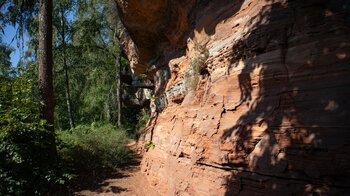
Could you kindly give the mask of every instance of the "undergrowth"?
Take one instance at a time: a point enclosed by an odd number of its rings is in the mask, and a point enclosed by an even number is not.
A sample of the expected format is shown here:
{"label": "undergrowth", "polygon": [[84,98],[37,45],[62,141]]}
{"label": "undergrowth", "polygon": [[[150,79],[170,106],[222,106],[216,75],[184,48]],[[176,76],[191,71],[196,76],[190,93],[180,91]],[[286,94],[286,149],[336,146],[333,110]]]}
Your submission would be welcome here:
{"label": "undergrowth", "polygon": [[44,128],[45,121],[40,119],[38,112],[38,104],[33,95],[35,81],[33,78],[33,71],[30,67],[23,69],[16,69],[0,66],[0,195],[52,195],[49,192],[69,180],[72,176],[66,172],[64,163],[61,163],[50,150],[51,142],[55,136]]}
{"label": "undergrowth", "polygon": [[68,131],[62,131],[58,132],[58,154],[61,159],[72,168],[76,170],[90,170],[98,168],[111,168],[115,169],[128,163],[129,163],[132,157],[132,151],[126,146],[129,140],[127,134],[124,130],[117,128],[111,124],[93,123],[90,125],[78,125],[75,129]]}

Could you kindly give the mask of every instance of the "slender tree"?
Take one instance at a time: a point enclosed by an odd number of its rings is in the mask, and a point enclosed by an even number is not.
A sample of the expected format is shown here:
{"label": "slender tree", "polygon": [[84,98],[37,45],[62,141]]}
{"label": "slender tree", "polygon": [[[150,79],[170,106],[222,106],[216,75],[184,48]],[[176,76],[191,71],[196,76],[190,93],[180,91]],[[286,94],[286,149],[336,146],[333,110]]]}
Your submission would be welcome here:
{"label": "slender tree", "polygon": [[[42,118],[46,120],[46,129],[54,133],[54,105],[53,82],[53,76],[52,69],[53,65],[52,44],[52,17],[53,5],[52,0],[39,0],[39,38],[38,71],[38,84],[39,92],[38,90],[39,104],[39,111]],[[57,152],[55,142],[55,138],[53,137],[51,142],[51,152],[56,155]]]}
{"label": "slender tree", "polygon": [[117,123],[118,127],[121,127],[121,87],[120,70],[120,56],[119,41],[116,35],[114,37],[118,50],[116,53],[115,66],[116,72],[116,93],[117,111]]}
{"label": "slender tree", "polygon": [[74,122],[72,114],[70,97],[69,82],[68,71],[66,55],[66,43],[65,38],[66,40],[65,29],[65,14],[66,10],[65,5],[64,6],[62,2],[60,6],[61,8],[61,28],[62,46],[63,64],[65,79],[66,95],[67,109],[69,120],[70,126],[73,130],[74,126]]}
{"label": "slender tree", "polygon": [[121,107],[121,84],[120,69],[121,71],[120,56],[121,52],[119,39],[118,36],[119,32],[120,34],[121,23],[120,18],[119,20],[117,5],[115,1],[112,1],[107,4],[108,5],[106,18],[109,25],[112,30],[113,30],[114,34],[113,38],[114,40],[113,45],[114,43],[114,47],[112,47],[111,52],[115,57],[115,65],[116,77],[115,75],[116,83],[116,92],[117,112],[117,123],[118,127],[121,127],[121,118],[122,114]]}

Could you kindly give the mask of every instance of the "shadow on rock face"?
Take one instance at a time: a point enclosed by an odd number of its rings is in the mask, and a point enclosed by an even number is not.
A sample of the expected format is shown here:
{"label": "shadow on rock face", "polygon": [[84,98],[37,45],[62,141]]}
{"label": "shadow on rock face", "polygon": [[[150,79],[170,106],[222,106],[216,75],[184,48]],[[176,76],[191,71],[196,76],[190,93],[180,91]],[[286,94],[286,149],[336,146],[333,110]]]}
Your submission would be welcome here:
{"label": "shadow on rock face", "polygon": [[[310,194],[315,193],[345,195],[349,189],[349,163],[350,157],[346,155],[350,149],[349,120],[350,60],[350,43],[347,38],[350,34],[346,12],[333,12],[331,6],[335,3],[328,1],[291,1],[284,4],[280,3],[273,3],[269,6],[265,6],[257,17],[251,19],[253,27],[249,35],[235,44],[232,49],[234,57],[231,66],[242,60],[244,67],[238,77],[239,85],[241,92],[241,104],[249,105],[249,111],[239,118],[235,126],[226,130],[222,140],[231,137],[235,147],[232,153],[234,158],[228,161],[232,168],[232,176],[227,181],[227,195],[237,195],[266,194],[270,195],[291,194]],[[250,77],[255,69],[260,69],[257,95],[252,95],[252,82]],[[244,159],[243,164],[235,165],[235,159]],[[264,125],[263,132],[252,127]],[[256,185],[247,182],[253,180]],[[236,168],[243,165],[241,169]]]}

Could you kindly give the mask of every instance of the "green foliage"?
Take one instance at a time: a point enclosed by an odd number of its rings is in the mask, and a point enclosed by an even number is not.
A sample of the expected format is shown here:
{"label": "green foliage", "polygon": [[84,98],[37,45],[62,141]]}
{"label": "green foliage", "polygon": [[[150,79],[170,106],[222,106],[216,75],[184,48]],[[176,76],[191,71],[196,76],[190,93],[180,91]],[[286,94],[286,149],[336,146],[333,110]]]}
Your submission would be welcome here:
{"label": "green foliage", "polygon": [[[43,129],[45,122],[40,119],[38,115],[37,90],[38,19],[37,1],[16,1],[12,0],[0,5],[11,8],[7,11],[0,14],[0,30],[7,25],[20,25],[16,37],[23,38],[24,28],[29,33],[28,49],[25,58],[25,69],[15,69],[11,67],[10,58],[11,49],[0,43],[0,86],[1,90],[0,101],[0,195],[53,195],[48,191],[60,184],[65,184],[74,177],[77,171],[83,169],[89,170],[101,167],[115,168],[128,163],[131,158],[131,152],[126,146],[129,137],[137,137],[140,131],[134,131],[143,129],[149,117],[147,112],[138,108],[129,108],[123,106],[122,119],[123,129],[118,129],[112,125],[117,120],[116,87],[116,62],[120,61],[121,69],[130,64],[126,58],[120,56],[119,42],[116,35],[119,34],[115,3],[110,1],[76,1],[58,0],[54,1],[53,26],[54,24],[53,40],[55,111],[55,129],[65,130],[69,128],[69,122],[67,112],[63,58],[62,53],[63,49],[62,38],[66,41],[65,48],[73,114],[76,124],[81,124],[74,129],[67,131],[57,131],[58,157],[53,156],[49,149],[55,135]],[[74,14],[74,19],[69,18],[60,18],[62,12],[64,16]],[[62,36],[62,24],[65,24],[65,36]],[[96,121],[105,123],[94,123]]]}
{"label": "green foliage", "polygon": [[[30,34],[34,24],[35,27],[35,18],[37,17],[38,9],[38,5],[37,1],[27,0],[8,0],[6,1],[1,1],[0,6],[1,10],[0,15],[0,32],[5,33],[4,30],[7,25],[11,25],[17,28],[16,29],[15,35],[12,35],[14,40],[16,37],[17,43],[17,47],[21,49],[21,57],[23,57],[24,47],[24,35],[26,29]],[[18,63],[22,63],[21,61]]]}
{"label": "green foliage", "polygon": [[130,138],[138,139],[147,122],[148,122],[149,116],[149,112],[150,111],[145,108],[141,109],[142,108],[132,108],[124,106],[123,105],[122,111],[123,109],[122,118],[122,122],[123,128],[127,133]]}
{"label": "green foliage", "polygon": [[37,2],[36,1],[28,0],[20,0],[22,1],[14,0],[10,0],[2,2],[0,4],[5,11],[0,12],[0,29],[3,30],[2,28],[9,24],[13,25],[18,24],[20,24],[20,28],[24,28],[24,26],[21,27],[21,25],[29,25],[25,22],[31,18],[33,17],[33,13],[37,12],[38,6]]}
{"label": "green foliage", "polygon": [[123,68],[129,65],[129,62],[125,57],[121,56],[120,63],[122,68]]}
{"label": "green foliage", "polygon": [[192,91],[196,89],[198,81],[198,77],[201,70],[204,68],[206,60],[208,59],[209,55],[209,51],[206,47],[201,45],[196,41],[194,41],[194,49],[196,53],[196,56],[192,59],[190,63],[186,69],[184,77],[185,79],[185,87],[187,91]]}
{"label": "green foliage", "polygon": [[150,117],[150,111],[146,110],[147,109],[142,109],[139,113],[137,117],[137,122],[136,127],[132,130],[135,130],[132,136],[136,139],[138,139],[141,134],[141,133],[146,126],[147,123]]}
{"label": "green foliage", "polygon": [[120,60],[122,67],[129,65],[126,58],[117,59],[120,53],[119,45],[114,28],[115,24],[110,23],[117,20],[111,16],[117,12],[110,12],[111,2],[90,0],[84,1],[79,1],[75,4],[70,1],[62,0],[57,0],[55,4],[54,25],[54,71],[55,111],[55,127],[59,129],[64,130],[69,128],[69,121],[67,112],[67,108],[64,71],[62,53],[61,18],[62,6],[66,9],[66,13],[74,14],[74,20],[64,19],[66,31],[66,56],[69,82],[70,96],[73,116],[76,124],[89,124],[95,121],[107,121],[111,123],[116,123],[117,117],[116,76],[116,61]]}
{"label": "green foliage", "polygon": [[0,75],[3,76],[0,82],[1,93],[0,94],[0,187],[0,195],[39,195],[48,191],[49,185],[65,179],[60,174],[60,170],[54,169],[52,165],[57,165],[56,160],[49,149],[54,137],[52,133],[47,131],[44,127],[45,122],[39,118],[37,109],[38,105],[31,93],[35,87],[34,86],[32,70],[28,68],[23,70],[7,69],[2,69]]}
{"label": "green foliage", "polygon": [[89,170],[99,167],[106,167],[115,168],[128,163],[131,158],[131,151],[125,146],[128,142],[128,135],[125,130],[117,129],[110,124],[93,123],[89,126],[82,125],[78,126],[74,130],[58,132],[58,159],[55,159],[49,151],[50,142],[54,136],[51,132],[47,132],[44,128],[45,122],[39,119],[37,108],[38,107],[35,95],[33,92],[35,88],[35,69],[29,67],[25,70],[19,70],[7,68],[1,69],[0,122],[1,127],[0,136],[0,195],[34,195],[49,194],[53,184],[64,184],[75,176],[76,171],[83,169]]}
{"label": "green foliage", "polygon": [[145,79],[148,77],[147,74],[143,74],[145,73],[139,75],[139,76]]}
{"label": "green foliage", "polygon": [[0,74],[1,80],[3,76],[4,77],[8,76],[8,72],[11,65],[10,59],[10,55],[13,50],[12,49],[7,47],[2,43],[1,36],[0,37]]}
{"label": "green foliage", "polygon": [[155,143],[151,140],[145,140],[146,143],[145,146],[146,149],[152,148],[153,150],[155,146]]}
{"label": "green foliage", "polygon": [[70,131],[62,131],[58,132],[59,143],[58,150],[59,155],[64,161],[67,164],[72,168],[83,170],[81,169],[89,170],[101,167],[116,168],[126,164],[130,161],[132,153],[130,149],[128,149],[126,145],[129,140],[125,131],[121,129],[118,129],[114,126],[110,124],[97,123],[93,123],[89,126],[85,125],[80,125]]}

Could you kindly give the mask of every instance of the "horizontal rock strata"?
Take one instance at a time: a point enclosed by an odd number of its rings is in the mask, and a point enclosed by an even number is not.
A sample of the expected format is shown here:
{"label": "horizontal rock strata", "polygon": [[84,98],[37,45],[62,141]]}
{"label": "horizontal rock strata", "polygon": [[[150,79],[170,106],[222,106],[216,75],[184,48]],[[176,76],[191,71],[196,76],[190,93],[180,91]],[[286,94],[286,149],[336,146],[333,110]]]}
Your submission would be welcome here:
{"label": "horizontal rock strata", "polygon": [[[154,188],[164,195],[347,195],[350,190],[350,102],[350,4],[344,0],[328,1],[324,0],[296,1],[278,0],[255,1],[251,0],[177,1],[117,0],[122,20],[135,44],[138,52],[134,66],[140,74],[146,72],[154,77],[155,93],[151,106],[152,116],[144,137],[155,144],[154,148],[145,149],[142,162],[142,170]],[[190,89],[184,80],[190,80],[194,84]],[[190,72],[191,66],[197,68]],[[209,54],[205,59],[205,52]]]}

